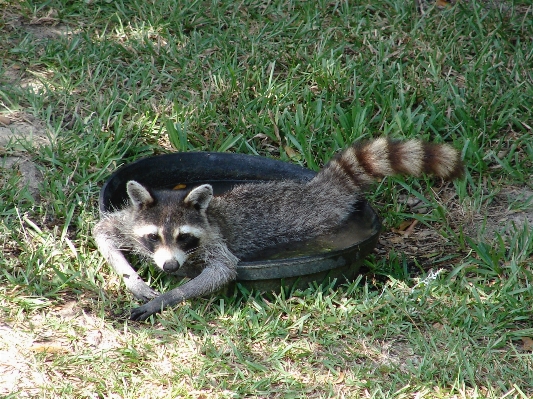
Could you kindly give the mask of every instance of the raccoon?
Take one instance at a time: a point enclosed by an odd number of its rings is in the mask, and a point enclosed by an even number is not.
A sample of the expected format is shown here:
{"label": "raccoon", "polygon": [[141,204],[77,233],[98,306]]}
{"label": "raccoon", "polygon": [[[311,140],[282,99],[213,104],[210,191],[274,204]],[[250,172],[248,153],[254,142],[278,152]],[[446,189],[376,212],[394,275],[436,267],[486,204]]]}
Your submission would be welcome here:
{"label": "raccoon", "polygon": [[[418,176],[427,174],[450,180],[461,177],[464,169],[459,152],[445,144],[432,144],[418,140],[398,141],[385,138],[379,138],[368,142],[356,143],[337,155],[309,182],[279,181],[239,185],[219,196],[213,196],[212,185],[204,184],[190,190],[158,190],[146,187],[133,180],[127,183],[128,205],[123,209],[103,215],[93,232],[98,248],[137,299],[150,302],[132,310],[130,318],[134,320],[144,320],[168,307],[194,297],[210,294],[236,278],[236,266],[239,260],[260,250],[283,243],[300,241],[319,236],[339,226],[350,215],[361,199],[361,195],[370,184],[383,177],[398,174]],[[174,273],[180,269],[191,279],[183,285],[163,294],[157,293],[142,280],[123,255],[122,250],[132,251],[150,258],[163,272]]]}

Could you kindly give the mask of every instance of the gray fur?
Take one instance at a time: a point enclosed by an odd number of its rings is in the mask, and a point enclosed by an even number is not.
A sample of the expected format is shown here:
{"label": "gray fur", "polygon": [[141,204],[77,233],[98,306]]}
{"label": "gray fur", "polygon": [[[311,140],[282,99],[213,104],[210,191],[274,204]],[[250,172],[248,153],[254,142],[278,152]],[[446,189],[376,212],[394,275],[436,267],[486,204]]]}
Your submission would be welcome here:
{"label": "gray fur", "polygon": [[[130,317],[134,320],[143,320],[167,307],[194,297],[210,294],[235,279],[238,260],[261,250],[284,242],[299,241],[319,236],[340,225],[350,214],[359,200],[363,188],[369,183],[383,176],[395,174],[418,174],[423,171],[445,178],[456,178],[462,174],[463,166],[457,151],[446,145],[430,145],[419,141],[397,142],[386,139],[378,139],[365,144],[355,144],[336,157],[309,182],[282,181],[240,185],[222,195],[214,197],[211,185],[205,184],[187,192],[180,190],[151,190],[134,181],[127,182],[127,190],[131,204],[121,210],[105,215],[95,228],[94,233],[99,249],[136,298],[143,301],[152,300],[133,310]],[[130,250],[165,264],[163,270],[173,270],[181,267],[192,279],[182,286],[160,295],[143,282],[124,257],[121,250]],[[152,233],[144,235],[144,231]]]}
{"label": "gray fur", "polygon": [[148,190],[136,181],[129,181],[127,184],[127,191],[130,201],[131,205],[137,208],[149,206],[153,201],[152,197]]}

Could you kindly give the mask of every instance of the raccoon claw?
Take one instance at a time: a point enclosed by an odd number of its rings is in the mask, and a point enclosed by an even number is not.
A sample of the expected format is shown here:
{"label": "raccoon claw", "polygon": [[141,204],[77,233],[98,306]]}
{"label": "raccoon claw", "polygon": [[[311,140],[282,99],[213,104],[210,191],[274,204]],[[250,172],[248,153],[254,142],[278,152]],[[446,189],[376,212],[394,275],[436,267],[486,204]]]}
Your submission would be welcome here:
{"label": "raccoon claw", "polygon": [[161,306],[152,303],[156,301],[152,301],[139,307],[132,309],[130,316],[130,320],[135,321],[143,321],[149,318],[153,314],[157,313],[161,311]]}

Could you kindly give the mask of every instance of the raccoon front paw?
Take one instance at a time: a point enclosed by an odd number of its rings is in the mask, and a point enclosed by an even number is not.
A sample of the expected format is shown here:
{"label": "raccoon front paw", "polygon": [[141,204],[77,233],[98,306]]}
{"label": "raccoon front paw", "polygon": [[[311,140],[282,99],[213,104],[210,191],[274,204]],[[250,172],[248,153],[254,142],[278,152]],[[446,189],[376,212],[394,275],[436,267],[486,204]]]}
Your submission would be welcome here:
{"label": "raccoon front paw", "polygon": [[142,282],[128,288],[133,295],[136,299],[143,302],[147,302],[161,295],[156,291],[151,288],[146,284]]}
{"label": "raccoon front paw", "polygon": [[139,307],[132,309],[130,316],[130,320],[137,321],[144,321],[152,315],[161,312],[162,308],[161,307],[161,301],[153,300]]}

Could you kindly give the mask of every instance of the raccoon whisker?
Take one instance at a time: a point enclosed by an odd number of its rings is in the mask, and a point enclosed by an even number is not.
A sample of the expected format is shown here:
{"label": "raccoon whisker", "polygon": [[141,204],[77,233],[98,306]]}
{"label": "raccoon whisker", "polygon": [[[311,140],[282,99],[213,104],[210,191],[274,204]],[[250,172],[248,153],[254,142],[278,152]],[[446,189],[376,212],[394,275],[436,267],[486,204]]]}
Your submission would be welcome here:
{"label": "raccoon whisker", "polygon": [[199,246],[194,248],[193,248],[186,251],[185,250],[185,255],[189,255],[199,249],[200,248]]}

